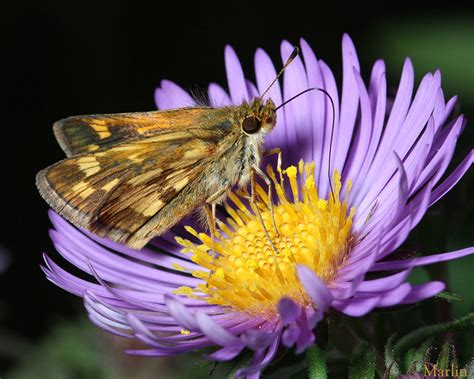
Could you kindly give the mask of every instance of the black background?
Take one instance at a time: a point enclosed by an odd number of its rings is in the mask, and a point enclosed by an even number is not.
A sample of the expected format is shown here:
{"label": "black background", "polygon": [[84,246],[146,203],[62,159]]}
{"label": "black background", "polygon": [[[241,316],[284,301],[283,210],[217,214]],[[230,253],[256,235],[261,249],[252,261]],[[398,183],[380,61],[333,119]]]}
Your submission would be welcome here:
{"label": "black background", "polygon": [[46,205],[37,193],[34,182],[36,172],[62,158],[63,154],[53,137],[51,126],[55,120],[77,114],[154,110],[153,90],[163,78],[170,79],[189,89],[204,88],[212,81],[225,85],[223,51],[225,44],[231,44],[236,50],[249,77],[253,77],[252,67],[254,50],[263,46],[275,61],[279,63],[279,45],[282,38],[297,44],[299,37],[304,37],[336,73],[340,72],[340,48],[342,33],[347,31],[355,42],[365,77],[369,74],[370,64],[379,56],[371,44],[372,34],[380,23],[421,15],[471,12],[430,2],[420,2],[415,6],[401,6],[394,2],[358,8],[321,1],[298,3],[294,1],[261,3],[256,1],[220,2],[213,6],[207,2],[189,4],[178,1],[155,1],[151,3],[83,0],[79,1],[56,1],[39,2],[34,6],[23,3],[10,4],[2,13],[2,78],[1,83],[3,118],[1,125],[1,218],[0,241],[12,254],[12,268],[0,280],[3,301],[8,305],[8,311],[1,324],[32,339],[44,334],[57,319],[73,313],[81,301],[46,282],[39,268],[42,252],[54,252],[47,233],[49,226]]}

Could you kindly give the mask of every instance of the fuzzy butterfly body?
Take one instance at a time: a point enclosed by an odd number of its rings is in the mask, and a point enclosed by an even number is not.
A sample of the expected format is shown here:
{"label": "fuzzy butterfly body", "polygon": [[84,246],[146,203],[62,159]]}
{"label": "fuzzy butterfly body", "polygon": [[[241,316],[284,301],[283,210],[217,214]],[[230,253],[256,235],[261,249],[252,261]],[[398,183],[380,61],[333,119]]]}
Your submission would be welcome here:
{"label": "fuzzy butterfly body", "polygon": [[77,226],[85,228],[98,235],[137,249],[143,247],[150,239],[163,233],[191,212],[207,203],[216,203],[221,201],[235,184],[244,186],[249,178],[252,167],[259,164],[262,156],[264,138],[276,125],[276,111],[274,103],[270,100],[264,102],[260,98],[241,105],[221,108],[200,107],[161,111],[105,115],[77,116],[64,119],[54,124],[54,133],[67,158],[39,172],[36,181],[41,195],[54,210]]}

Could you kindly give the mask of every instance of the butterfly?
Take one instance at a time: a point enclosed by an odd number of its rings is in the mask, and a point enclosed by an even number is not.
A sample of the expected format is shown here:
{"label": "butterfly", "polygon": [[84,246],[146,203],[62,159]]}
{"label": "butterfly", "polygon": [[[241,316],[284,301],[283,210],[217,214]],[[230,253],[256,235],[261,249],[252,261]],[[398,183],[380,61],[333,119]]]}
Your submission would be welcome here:
{"label": "butterfly", "polygon": [[[235,185],[242,187],[246,185],[254,172],[263,173],[259,168],[263,153],[265,136],[276,126],[276,106],[271,99],[263,100],[265,94],[249,102],[244,101],[241,105],[213,108],[208,106],[136,113],[108,114],[70,117],[56,122],[53,127],[54,134],[67,158],[48,167],[37,174],[36,183],[41,195],[55,211],[75,225],[84,228],[97,235],[139,250],[151,239],[162,234],[195,209],[209,205],[213,207],[224,199]],[[299,52],[295,49],[269,89]],[[208,220],[214,216],[208,212]]]}

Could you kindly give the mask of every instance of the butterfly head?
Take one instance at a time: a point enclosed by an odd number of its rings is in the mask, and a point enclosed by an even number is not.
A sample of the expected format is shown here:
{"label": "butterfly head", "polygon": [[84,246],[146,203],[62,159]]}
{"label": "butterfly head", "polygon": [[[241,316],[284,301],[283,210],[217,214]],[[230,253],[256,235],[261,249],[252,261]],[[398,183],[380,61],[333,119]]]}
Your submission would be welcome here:
{"label": "butterfly head", "polygon": [[265,134],[269,133],[276,125],[276,107],[273,101],[269,99],[264,102],[259,98],[253,100],[244,116],[240,122],[242,132],[247,135],[250,135],[263,132]]}

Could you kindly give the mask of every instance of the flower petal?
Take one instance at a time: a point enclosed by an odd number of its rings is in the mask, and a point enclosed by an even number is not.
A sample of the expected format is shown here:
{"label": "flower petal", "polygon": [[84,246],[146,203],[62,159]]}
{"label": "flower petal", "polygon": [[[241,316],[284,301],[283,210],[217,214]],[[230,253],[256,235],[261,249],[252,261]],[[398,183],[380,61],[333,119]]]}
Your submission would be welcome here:
{"label": "flower petal", "polygon": [[181,302],[170,295],[165,295],[164,299],[167,307],[170,314],[178,323],[184,327],[189,330],[198,330],[198,325],[194,317],[186,307]]}
{"label": "flower petal", "polygon": [[283,325],[287,325],[296,321],[300,317],[301,311],[301,307],[289,298],[285,297],[279,301],[278,306],[278,310],[280,314],[281,321]]}
{"label": "flower petal", "polygon": [[216,107],[222,107],[232,105],[231,99],[230,98],[226,91],[219,85],[215,83],[211,83],[208,88],[208,92],[209,102],[211,106]]}
{"label": "flower petal", "polygon": [[413,303],[432,297],[441,292],[445,289],[445,283],[437,281],[433,281],[426,283],[420,285],[414,286],[411,291],[400,303],[403,304],[408,304]]}
{"label": "flower petal", "polygon": [[245,346],[243,344],[241,345],[232,345],[226,346],[222,348],[211,354],[207,355],[207,358],[214,361],[227,361],[231,360],[241,353]]}
{"label": "flower petal", "polygon": [[328,289],[319,277],[309,267],[302,265],[297,265],[297,271],[298,277],[301,283],[312,300],[314,305],[318,309],[323,311],[327,309],[331,303],[333,299],[332,295]]}
{"label": "flower petal", "polygon": [[181,87],[174,83],[168,80],[162,80],[160,87],[155,90],[155,100],[156,104],[159,109],[169,109],[194,106],[196,103],[194,99],[185,91]]}
{"label": "flower petal", "polygon": [[249,100],[249,96],[243,71],[239,60],[235,52],[231,46],[227,45],[225,48],[225,64],[228,84],[231,97],[232,103],[236,105],[240,105],[244,100]]}
{"label": "flower petal", "polygon": [[195,317],[198,325],[201,330],[210,340],[219,345],[224,346],[237,345],[242,344],[241,340],[228,332],[218,324],[208,315],[202,312],[197,312]]}
{"label": "flower petal", "polygon": [[433,255],[421,257],[402,260],[383,262],[379,262],[374,264],[370,271],[379,271],[394,270],[410,268],[432,264],[451,260],[463,257],[474,253],[474,247],[471,247],[447,253]]}

